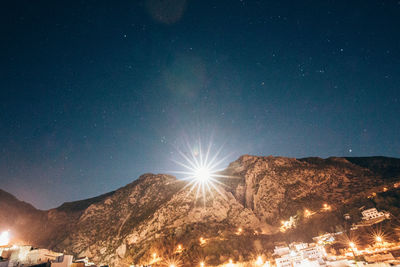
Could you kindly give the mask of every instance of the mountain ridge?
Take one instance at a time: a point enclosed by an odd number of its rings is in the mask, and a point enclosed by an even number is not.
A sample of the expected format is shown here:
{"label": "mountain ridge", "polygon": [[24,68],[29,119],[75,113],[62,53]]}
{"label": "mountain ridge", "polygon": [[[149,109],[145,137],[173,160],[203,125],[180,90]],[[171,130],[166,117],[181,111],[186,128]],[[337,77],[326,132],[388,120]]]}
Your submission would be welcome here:
{"label": "mountain ridge", "polygon": [[[45,211],[40,211],[17,199],[10,194],[0,192],[0,227],[7,227],[15,232],[21,241],[30,241],[36,245],[70,253],[79,256],[88,256],[98,263],[120,266],[134,262],[139,263],[148,262],[153,251],[166,255],[176,254],[171,250],[178,241],[188,248],[182,256],[183,264],[190,258],[204,256],[208,262],[217,264],[225,261],[227,257],[239,257],[234,253],[240,248],[243,252],[242,258],[249,254],[255,249],[254,240],[268,247],[274,239],[283,234],[279,232],[280,222],[294,216],[303,219],[300,215],[305,208],[316,210],[324,203],[329,203],[335,211],[325,216],[332,216],[332,222],[341,223],[343,212],[354,207],[353,201],[358,198],[365,199],[371,193],[400,180],[400,159],[380,157],[344,158],[339,157],[321,158],[313,157],[300,159],[283,157],[243,155],[229,165],[222,173],[235,178],[222,180],[226,186],[219,186],[204,198],[196,199],[195,191],[190,192],[186,182],[165,174],[144,174],[132,182],[116,190],[92,198],[64,203],[56,208]],[[327,222],[318,229],[310,230],[310,235],[320,231],[332,229],[331,223]],[[234,234],[240,228],[248,238],[241,241],[241,235]],[[209,240],[206,246],[199,244],[200,235]],[[295,229],[286,235],[298,236]],[[392,213],[400,212],[393,206]],[[13,219],[9,214],[12,210]]]}

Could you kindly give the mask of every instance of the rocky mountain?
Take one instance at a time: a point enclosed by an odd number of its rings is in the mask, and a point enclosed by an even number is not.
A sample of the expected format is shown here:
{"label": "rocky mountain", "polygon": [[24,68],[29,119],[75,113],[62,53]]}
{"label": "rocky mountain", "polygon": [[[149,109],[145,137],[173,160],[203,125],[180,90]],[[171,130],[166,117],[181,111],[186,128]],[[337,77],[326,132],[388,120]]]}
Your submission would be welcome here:
{"label": "rocky mountain", "polygon": [[[249,258],[259,251],[272,248],[274,241],[305,239],[326,231],[333,231],[345,224],[343,213],[352,213],[352,220],[358,220],[359,205],[384,208],[396,216],[400,214],[398,203],[400,195],[394,184],[400,180],[400,159],[380,157],[360,158],[307,158],[301,159],[278,157],[262,157],[245,155],[230,164],[223,173],[231,178],[221,179],[225,186],[219,186],[204,197],[196,199],[196,192],[187,187],[187,183],[168,175],[145,174],[133,182],[117,190],[95,198],[67,203],[49,211],[41,211],[0,190],[0,229],[10,229],[18,240],[81,256],[89,256],[95,263],[113,266],[128,266],[133,263],[164,262],[169,259],[179,260],[184,266],[193,266],[193,261],[205,260],[209,264],[219,264],[230,258],[241,259]],[[280,232],[281,222],[295,217],[296,225],[284,232]],[[304,216],[304,210],[312,211],[313,216]],[[320,210],[328,202],[329,210]]]}

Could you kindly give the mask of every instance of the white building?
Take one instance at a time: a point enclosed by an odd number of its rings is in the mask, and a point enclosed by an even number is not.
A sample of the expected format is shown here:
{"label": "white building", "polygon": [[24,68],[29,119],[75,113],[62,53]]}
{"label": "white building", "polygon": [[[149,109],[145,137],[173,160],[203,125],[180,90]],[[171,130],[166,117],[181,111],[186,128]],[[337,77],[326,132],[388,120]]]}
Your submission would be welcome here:
{"label": "white building", "polygon": [[59,257],[56,260],[51,263],[51,267],[68,267],[72,265],[73,260],[73,256],[71,255],[63,255]]}
{"label": "white building", "polygon": [[308,243],[296,242],[291,244],[290,243],[290,248],[291,248],[297,251],[304,250],[302,249],[308,248]]}
{"label": "white building", "polygon": [[275,259],[277,267],[307,267],[324,265],[324,259],[327,255],[323,246],[313,244],[301,243],[292,243],[289,247],[292,249],[287,253],[283,253],[287,251],[288,247],[276,247],[274,251],[275,251],[275,255],[279,255],[280,257]]}
{"label": "white building", "polygon": [[323,246],[311,246],[313,247],[309,247],[302,250],[301,252],[303,256],[303,258],[308,259],[321,259],[327,256],[325,249]]}
{"label": "white building", "polygon": [[276,246],[274,250],[274,254],[280,256],[282,256],[290,253],[290,250],[288,246]]}
{"label": "white building", "polygon": [[276,265],[278,267],[293,267],[295,264],[296,266],[299,265],[302,261],[303,259],[301,255],[292,252],[292,253],[285,255],[279,258],[275,259]]}
{"label": "white building", "polygon": [[39,264],[49,262],[56,261],[58,257],[62,256],[64,254],[55,252],[45,249],[33,249],[28,252],[24,258],[20,258],[20,262],[23,264]]}
{"label": "white building", "polygon": [[370,208],[372,209],[368,209],[361,212],[363,216],[362,219],[365,220],[371,220],[385,217],[389,217],[389,214],[384,212],[377,212],[379,211],[375,208]]}
{"label": "white building", "polygon": [[44,249],[35,249],[30,246],[14,246],[10,247],[4,247],[0,249],[0,256],[7,260],[0,262],[0,267],[28,266],[51,262],[51,266],[62,267],[67,267],[71,266],[73,260],[73,256],[69,255],[64,255],[61,253],[54,252],[50,250]]}

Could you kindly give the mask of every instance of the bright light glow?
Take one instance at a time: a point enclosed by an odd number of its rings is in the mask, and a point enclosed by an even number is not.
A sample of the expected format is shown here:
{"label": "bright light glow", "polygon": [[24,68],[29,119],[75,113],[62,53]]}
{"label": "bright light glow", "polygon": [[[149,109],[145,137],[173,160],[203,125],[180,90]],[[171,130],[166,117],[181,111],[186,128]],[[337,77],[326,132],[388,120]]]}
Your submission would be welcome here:
{"label": "bright light glow", "polygon": [[150,260],[150,264],[153,264],[161,260],[158,256],[157,253],[153,253],[152,255],[152,259]]}
{"label": "bright light glow", "polygon": [[324,204],[323,205],[323,210],[326,211],[330,211],[331,210],[331,206],[326,203]]}
{"label": "bright light glow", "polygon": [[0,246],[7,246],[9,244],[10,240],[10,236],[9,231],[5,231],[1,233],[0,236]]}
{"label": "bright light glow", "polygon": [[184,160],[183,162],[177,161],[173,161],[185,169],[185,171],[174,171],[174,173],[186,175],[182,179],[190,182],[185,187],[190,187],[189,193],[196,191],[196,200],[201,194],[205,203],[207,192],[212,194],[214,190],[219,194],[224,197],[224,196],[216,184],[225,185],[219,180],[222,178],[230,178],[232,177],[218,173],[225,169],[220,166],[228,157],[225,157],[218,159],[221,149],[220,149],[214,154],[211,153],[211,143],[209,144],[205,153],[203,153],[201,143],[199,142],[197,148],[192,148],[187,144],[190,153],[186,154],[179,150],[178,151],[180,155]]}
{"label": "bright light glow", "polygon": [[206,239],[205,239],[202,237],[201,236],[199,240],[200,244],[201,245],[205,245],[206,243]]}
{"label": "bright light glow", "polygon": [[285,232],[289,229],[293,228],[297,225],[295,225],[295,220],[293,216],[287,221],[281,221],[281,225],[280,230],[281,232]]}
{"label": "bright light glow", "polygon": [[234,267],[235,265],[233,263],[232,259],[229,259],[229,264],[228,262],[227,267]]}
{"label": "bright light glow", "polygon": [[258,256],[256,261],[255,264],[260,266],[263,265],[263,261],[261,256]]}
{"label": "bright light glow", "polygon": [[[168,256],[164,257],[164,262],[160,265],[164,266],[173,267],[178,267],[182,266],[182,261],[181,261],[179,256],[173,255],[172,256]],[[157,266],[159,266],[158,264]]]}
{"label": "bright light glow", "polygon": [[205,167],[201,167],[198,169],[196,169],[194,175],[197,180],[199,180],[200,183],[204,183],[208,182],[211,176],[210,170],[209,170]]}
{"label": "bright light glow", "polygon": [[382,247],[380,246],[386,247],[387,243],[390,239],[390,234],[383,229],[381,224],[377,226],[370,229],[370,237],[371,243],[374,242],[376,243],[374,244],[380,247]]}
{"label": "bright light glow", "polygon": [[205,265],[205,263],[204,262],[200,262],[200,267],[204,267]]}
{"label": "bright light glow", "polygon": [[349,242],[349,246],[353,249],[357,247],[356,246],[354,242]]}
{"label": "bright light glow", "polygon": [[237,232],[235,233],[238,235],[242,234],[243,229],[242,228],[238,228]]}
{"label": "bright light glow", "polygon": [[304,217],[308,218],[309,217],[315,214],[316,213],[307,209],[304,211]]}

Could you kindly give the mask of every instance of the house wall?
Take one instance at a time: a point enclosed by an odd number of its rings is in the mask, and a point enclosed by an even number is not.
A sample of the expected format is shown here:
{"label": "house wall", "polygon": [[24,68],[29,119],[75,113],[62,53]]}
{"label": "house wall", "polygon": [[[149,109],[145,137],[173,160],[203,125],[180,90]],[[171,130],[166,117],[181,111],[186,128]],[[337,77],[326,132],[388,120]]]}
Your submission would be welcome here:
{"label": "house wall", "polygon": [[64,255],[63,257],[63,261],[61,262],[53,262],[51,265],[51,267],[70,267],[72,265],[73,257],[74,256],[68,255]]}

